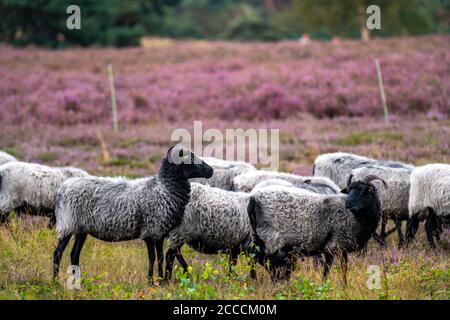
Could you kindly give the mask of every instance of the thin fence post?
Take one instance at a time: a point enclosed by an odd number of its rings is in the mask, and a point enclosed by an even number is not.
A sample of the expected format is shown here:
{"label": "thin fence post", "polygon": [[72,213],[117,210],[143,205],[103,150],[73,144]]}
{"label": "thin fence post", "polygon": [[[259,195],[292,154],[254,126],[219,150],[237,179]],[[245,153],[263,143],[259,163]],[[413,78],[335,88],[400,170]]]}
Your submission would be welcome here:
{"label": "thin fence post", "polygon": [[389,124],[389,115],[384,88],[383,82],[380,65],[378,59],[375,59],[376,69],[378,81],[380,92],[382,103],[384,111],[385,123],[388,124]]}
{"label": "thin fence post", "polygon": [[115,89],[113,74],[112,64],[108,64],[108,73],[109,81],[111,96],[111,101],[113,117],[113,127],[115,132],[118,132],[119,128],[118,120],[117,105]]}

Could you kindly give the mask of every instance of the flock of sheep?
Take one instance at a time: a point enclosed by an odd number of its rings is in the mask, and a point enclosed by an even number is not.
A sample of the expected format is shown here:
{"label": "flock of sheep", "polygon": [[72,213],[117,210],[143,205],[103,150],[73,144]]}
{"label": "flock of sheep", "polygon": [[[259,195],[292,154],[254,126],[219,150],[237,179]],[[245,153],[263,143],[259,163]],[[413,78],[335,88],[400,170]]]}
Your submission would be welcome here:
{"label": "flock of sheep", "polygon": [[[324,279],[328,273],[335,257],[339,258],[345,276],[349,252],[364,250],[372,236],[383,245],[389,233],[398,232],[400,247],[413,239],[421,221],[425,221],[426,236],[431,247],[435,247],[435,241],[450,223],[450,164],[431,164],[419,167],[392,160],[383,161],[341,152],[320,155],[315,161],[312,176],[300,176],[287,173],[259,170],[247,163],[226,161],[213,158],[199,158],[190,151],[178,145],[168,149],[157,176],[138,179],[95,177],[82,170],[69,167],[53,167],[17,161],[14,157],[0,151],[0,217],[3,224],[11,211],[50,217],[50,226],[56,225],[58,242],[54,252],[53,275],[58,278],[60,262],[64,251],[72,236],[76,238],[70,255],[71,265],[78,266],[81,251],[88,234],[103,241],[119,241],[142,239],[146,243],[149,259],[148,279],[153,282],[153,270],[156,259],[158,266],[158,277],[170,280],[175,257],[186,271],[188,265],[180,252],[184,244],[204,254],[229,253],[231,270],[241,252],[249,255],[251,263],[251,277],[256,277],[256,262],[268,269],[273,280],[288,279],[299,257],[313,256],[316,265],[322,264]],[[386,231],[387,220],[393,220],[395,228]],[[170,242],[165,257],[163,250],[164,239]],[[405,235],[402,230],[402,221],[407,221]]]}

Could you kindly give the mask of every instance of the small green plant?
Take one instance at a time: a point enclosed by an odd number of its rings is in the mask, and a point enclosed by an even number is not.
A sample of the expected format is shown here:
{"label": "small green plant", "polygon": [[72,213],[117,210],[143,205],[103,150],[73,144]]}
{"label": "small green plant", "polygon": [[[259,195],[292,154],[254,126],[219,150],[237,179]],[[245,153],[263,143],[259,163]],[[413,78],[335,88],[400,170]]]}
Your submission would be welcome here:
{"label": "small green plant", "polygon": [[331,299],[332,285],[330,280],[320,284],[316,283],[307,277],[299,274],[290,281],[290,285],[285,287],[281,292],[276,293],[275,297],[280,300],[289,299],[314,300],[319,299]]}
{"label": "small green plant", "polygon": [[192,299],[196,300],[201,299],[217,299],[218,293],[213,283],[217,280],[217,278],[220,273],[217,269],[213,269],[212,265],[209,262],[204,265],[203,271],[194,270],[193,266],[189,266],[186,272],[181,268],[177,270],[175,274],[175,278],[179,281],[179,292],[177,292],[176,297],[179,299]]}

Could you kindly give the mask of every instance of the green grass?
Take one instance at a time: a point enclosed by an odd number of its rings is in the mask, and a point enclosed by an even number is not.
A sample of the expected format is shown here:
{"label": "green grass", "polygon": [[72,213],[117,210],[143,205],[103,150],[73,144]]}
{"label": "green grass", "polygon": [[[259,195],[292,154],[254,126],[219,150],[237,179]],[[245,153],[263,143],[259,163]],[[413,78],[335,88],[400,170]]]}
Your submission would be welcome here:
{"label": "green grass", "polygon": [[389,141],[403,141],[403,136],[401,133],[388,131],[358,131],[360,132],[355,132],[347,135],[341,138],[335,140],[334,143],[339,146],[356,146],[364,144],[376,143],[380,142]]}
{"label": "green grass", "polygon": [[[232,275],[228,275],[228,258],[224,256],[199,254],[188,247],[183,246],[183,254],[192,268],[185,273],[175,265],[174,278],[168,283],[147,284],[146,277],[148,264],[145,244],[141,241],[107,243],[89,237],[81,255],[82,290],[69,290],[66,285],[71,242],[63,256],[60,281],[54,281],[51,276],[52,256],[56,241],[55,231],[47,229],[45,218],[23,219],[12,215],[6,225],[0,225],[0,299],[379,299],[450,299],[450,268],[449,251],[441,246],[435,252],[428,249],[423,231],[413,245],[400,251],[395,246],[396,235],[390,237],[386,250],[371,242],[366,256],[351,254],[347,288],[342,284],[342,274],[338,264],[333,265],[329,280],[322,282],[320,270],[315,270],[309,258],[299,262],[291,280],[274,284],[264,269],[258,266],[258,281],[249,279],[247,258],[241,257]],[[307,118],[303,120],[293,119],[270,123],[270,127],[280,128],[280,170],[308,175],[315,157],[324,152],[346,151],[378,158],[397,159],[419,165],[432,162],[449,162],[448,145],[449,120],[431,121],[427,119],[403,119],[386,127],[383,121],[366,123],[358,119],[349,118],[334,121]],[[156,172],[169,144],[167,135],[172,129],[187,126],[183,123],[167,128],[166,124],[157,124],[135,127],[133,135],[125,130],[116,133],[104,132],[104,139],[111,158],[109,162],[104,161],[100,144],[94,130],[84,127],[58,127],[58,134],[50,135],[45,127],[30,132],[18,127],[2,132],[0,148],[22,159],[37,159],[49,165],[78,165],[97,176],[121,176],[139,178]],[[379,265],[382,271],[382,287],[377,290],[369,290],[366,283],[368,278],[367,269],[371,265]],[[227,128],[221,122],[204,123],[209,127]],[[239,127],[257,127],[256,123],[247,123]]]}
{"label": "green grass", "polygon": [[51,152],[43,152],[38,155],[39,160],[45,163],[45,162],[49,162],[54,161],[58,158],[57,155]]}
{"label": "green grass", "polygon": [[[363,256],[351,254],[347,288],[343,285],[342,274],[338,264],[333,266],[329,279],[324,283],[321,278],[321,270],[315,270],[309,258],[299,262],[291,280],[273,283],[267,273],[262,267],[258,267],[258,280],[250,280],[249,275],[248,257],[242,255],[230,276],[228,272],[228,257],[224,255],[202,255],[187,247],[183,247],[183,253],[191,268],[185,272],[176,265],[173,280],[167,283],[156,281],[155,285],[149,285],[146,280],[146,272],[148,264],[145,246],[142,241],[133,241],[118,243],[107,243],[89,237],[81,255],[82,282],[80,290],[68,290],[66,283],[69,275],[65,272],[69,265],[70,243],[64,254],[59,281],[51,278],[52,254],[56,241],[55,231],[45,228],[45,218],[25,219],[12,217],[6,225],[0,226],[0,299],[265,299],[450,299],[450,290],[448,280],[450,276],[448,253],[441,249],[432,252],[426,246],[424,241],[418,241],[408,248],[400,251],[395,248],[394,238],[391,238],[387,249],[380,249],[377,244],[371,243],[367,254]],[[366,284],[368,276],[367,267],[374,264],[379,265],[382,270],[382,287],[378,290],[369,290]],[[421,233],[418,238],[424,237]]]}

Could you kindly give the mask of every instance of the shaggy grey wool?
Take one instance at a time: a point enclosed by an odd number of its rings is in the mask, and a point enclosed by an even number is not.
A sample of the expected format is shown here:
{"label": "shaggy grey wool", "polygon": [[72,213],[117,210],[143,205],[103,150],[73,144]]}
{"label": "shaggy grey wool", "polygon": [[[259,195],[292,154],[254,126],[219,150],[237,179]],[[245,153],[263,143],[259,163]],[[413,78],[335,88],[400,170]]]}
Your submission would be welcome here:
{"label": "shaggy grey wool", "polygon": [[272,178],[270,179],[264,180],[256,184],[254,188],[250,191],[253,192],[255,192],[259,190],[261,190],[269,186],[277,185],[280,186],[290,187],[294,187],[294,184],[288,181],[282,179]]}
{"label": "shaggy grey wool", "polygon": [[293,174],[280,172],[261,170],[257,170],[240,175],[234,178],[233,185],[233,190],[243,192],[251,192],[255,187],[255,186],[264,181],[273,179],[282,180],[286,181],[294,185],[299,187],[309,185],[308,188],[312,185],[320,185],[333,191],[333,193],[339,193],[340,189],[329,179],[325,177],[321,177],[301,176]]}
{"label": "shaggy grey wool", "polygon": [[392,168],[370,165],[370,166],[359,168],[352,170],[352,181],[358,181],[369,175],[375,175],[383,179],[387,183],[387,188],[382,188],[381,181],[376,181],[372,182],[379,188],[380,201],[381,200],[383,214],[390,219],[395,219],[399,218],[403,220],[408,218],[408,207],[410,183],[410,177],[411,173],[409,170],[401,168]]}
{"label": "shaggy grey wool", "polygon": [[322,177],[315,178],[312,180],[307,179],[303,181],[294,184],[285,180],[279,179],[272,179],[264,180],[260,182],[253,188],[252,193],[257,192],[255,191],[261,190],[269,186],[273,186],[275,185],[288,187],[299,188],[311,191],[312,192],[323,194],[338,194],[341,192],[334,183],[330,179]]}
{"label": "shaggy grey wool", "polygon": [[191,179],[191,182],[195,182],[210,186],[219,188],[225,190],[232,190],[232,185],[234,177],[247,172],[255,171],[257,169],[254,166],[248,163],[236,161],[227,161],[212,157],[198,157],[212,167],[214,170],[213,176],[208,179],[201,178]]}
{"label": "shaggy grey wool", "polygon": [[315,160],[313,168],[313,175],[327,177],[337,184],[340,189],[345,188],[347,184],[348,178],[352,170],[361,167],[371,165],[375,165],[394,168],[402,168],[410,171],[414,170],[414,166],[398,161],[388,160],[378,160],[349,153],[339,152],[329,153],[318,156]]}
{"label": "shaggy grey wool", "polygon": [[[200,160],[192,153],[177,146],[169,149],[167,157],[163,159],[158,175],[152,177],[133,180],[122,178],[110,178],[98,177],[76,178],[69,179],[63,184],[58,192],[56,210],[56,228],[59,239],[75,234],[88,234],[104,241],[121,241],[139,238],[144,239],[160,240],[165,238],[172,229],[179,225],[182,221],[185,209],[190,197],[190,184],[188,179],[195,177],[210,177],[213,172],[212,168]],[[185,154],[182,159],[175,157],[180,151]],[[185,159],[190,161],[185,163],[179,160]]]}
{"label": "shaggy grey wool", "polygon": [[[346,251],[350,252],[357,249],[360,244],[357,239],[363,234],[367,232],[351,211],[345,208],[346,195],[325,195],[312,192],[302,189],[288,187],[272,186],[259,191],[253,194],[253,198],[260,208],[260,212],[256,224],[256,233],[266,245],[266,254],[272,254],[286,246],[290,246],[301,252],[305,252],[313,254],[323,252],[337,253],[341,251]],[[376,198],[376,190],[374,190]]]}
{"label": "shaggy grey wool", "polygon": [[0,214],[6,214],[10,211],[25,207],[29,209],[34,209],[28,213],[37,214],[44,212],[54,211],[55,205],[56,195],[59,188],[67,179],[75,176],[84,177],[90,175],[86,172],[77,168],[63,167],[65,168],[51,167],[33,163],[29,163],[14,161],[16,162],[10,162],[0,166]]}
{"label": "shaggy grey wool", "polygon": [[220,251],[228,251],[237,248],[243,250],[251,243],[251,235],[247,208],[250,195],[245,193],[227,191],[220,189],[196,183],[191,183],[191,195],[190,200],[186,208],[182,224],[173,230],[169,236],[170,248],[180,248],[185,243],[196,250],[205,253],[217,253]]}

